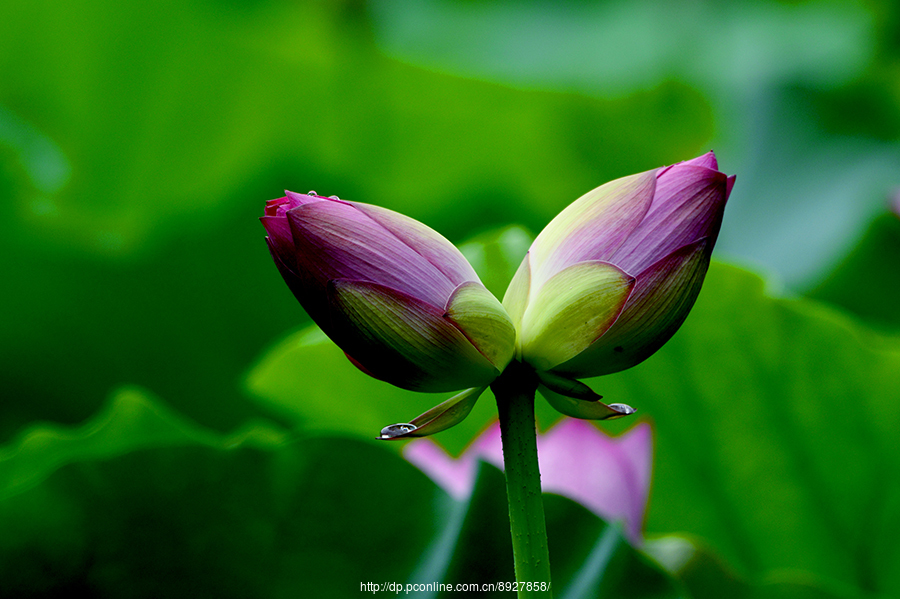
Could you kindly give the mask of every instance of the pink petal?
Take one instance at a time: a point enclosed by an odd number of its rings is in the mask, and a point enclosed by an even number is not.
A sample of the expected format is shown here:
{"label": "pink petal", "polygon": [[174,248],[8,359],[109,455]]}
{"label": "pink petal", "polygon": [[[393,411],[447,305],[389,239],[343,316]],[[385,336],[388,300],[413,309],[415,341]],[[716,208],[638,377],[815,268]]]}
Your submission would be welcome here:
{"label": "pink petal", "polygon": [[445,238],[431,228],[416,220],[399,213],[377,206],[359,203],[352,203],[356,208],[370,217],[425,259],[436,269],[446,276],[448,280],[456,286],[466,282],[481,282],[469,263],[457,248]]}
{"label": "pink petal", "polygon": [[704,167],[713,170],[718,170],[717,160],[713,151],[706,152],[707,153],[692,159],[678,163],[672,166],[688,165]]}
{"label": "pink petal", "polygon": [[724,174],[702,166],[676,165],[659,177],[653,202],[645,218],[609,260],[630,274],[635,275],[680,247],[693,243],[702,238],[709,238],[714,242],[720,225],[727,195],[727,178]]}
{"label": "pink petal", "polygon": [[658,171],[657,176],[661,175],[672,168],[684,165],[688,165],[704,167],[713,170],[718,170],[718,165],[713,150],[705,154],[689,160],[676,163],[662,168]]}
{"label": "pink petal", "polygon": [[435,306],[443,306],[456,285],[427,260],[366,214],[347,202],[323,201],[303,204],[287,212],[291,230],[299,269],[307,272],[323,286],[330,280],[343,279],[374,282],[403,292]]}
{"label": "pink petal", "polygon": [[650,208],[657,182],[654,170],[610,182],[589,192],[574,202],[553,219],[537,237],[530,249],[533,279],[531,284],[532,290],[539,289],[547,280],[567,267],[583,261],[608,261],[642,221]]}
{"label": "pink petal", "polygon": [[475,472],[475,459],[473,454],[467,454],[458,459],[452,458],[434,442],[430,439],[422,438],[411,442],[404,446],[403,451],[404,458],[417,467],[455,499],[459,501],[465,500],[471,492],[472,482]]}
{"label": "pink petal", "polygon": [[569,361],[554,367],[554,371],[575,378],[591,377],[614,373],[638,364],[654,353],[671,338],[685,320],[699,293],[709,262],[712,246],[706,238],[679,249],[643,270],[636,278],[633,290],[615,323],[589,347]]}
{"label": "pink petal", "polygon": [[573,499],[608,521],[624,521],[626,535],[634,542],[640,542],[643,519],[649,492],[649,478],[652,449],[648,424],[640,423],[624,436],[617,439],[605,435],[589,423],[575,419],[565,419],[538,440],[539,462],[542,475],[542,487],[545,492],[553,492]]}

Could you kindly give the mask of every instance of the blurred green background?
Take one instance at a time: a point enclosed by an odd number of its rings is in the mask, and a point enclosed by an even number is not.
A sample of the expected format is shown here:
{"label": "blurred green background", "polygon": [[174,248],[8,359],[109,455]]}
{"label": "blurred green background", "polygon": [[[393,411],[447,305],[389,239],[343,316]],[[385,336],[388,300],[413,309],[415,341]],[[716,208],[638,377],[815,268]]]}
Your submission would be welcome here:
{"label": "blurred green background", "polygon": [[[655,425],[658,446],[647,533],[687,533],[716,556],[638,596],[719,596],[727,583],[733,596],[900,596],[900,455],[892,436],[900,427],[900,218],[887,209],[900,184],[900,11],[895,2],[843,0],[699,2],[398,0],[316,2],[205,0],[136,3],[13,0],[0,6],[0,315],[0,389],[0,595],[44,596],[78,590],[99,596],[297,596],[304,576],[336,581],[319,596],[355,596],[357,583],[387,571],[408,581],[444,513],[439,493],[388,448],[367,443],[382,425],[410,419],[440,398],[398,392],[355,373],[329,345],[301,332],[309,322],[272,265],[258,221],[265,199],[307,189],[393,208],[427,223],[463,248],[498,296],[534,234],[574,198],[608,180],[716,150],[721,169],[737,176],[715,257],[750,270],[716,265],[686,326],[660,354],[629,372],[593,381],[609,400],[633,404]],[[421,512],[401,519],[413,534],[388,557],[360,566],[384,550],[350,537],[391,533],[389,513],[421,496]],[[489,394],[467,422],[437,440],[457,453],[493,414]],[[370,470],[407,481],[371,494],[371,482],[326,474]],[[657,568],[630,554],[620,568]],[[543,427],[556,417],[540,406]]]}

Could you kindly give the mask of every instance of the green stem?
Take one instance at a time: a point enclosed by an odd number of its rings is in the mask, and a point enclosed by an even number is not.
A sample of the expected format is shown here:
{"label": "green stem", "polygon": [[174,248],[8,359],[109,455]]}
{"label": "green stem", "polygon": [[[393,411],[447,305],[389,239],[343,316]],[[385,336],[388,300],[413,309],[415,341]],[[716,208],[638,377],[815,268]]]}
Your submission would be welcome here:
{"label": "green stem", "polygon": [[541,490],[536,441],[536,430],[534,412],[534,402],[537,380],[532,369],[514,361],[492,386],[497,402],[500,421],[516,580],[519,584],[518,598],[551,598],[549,556]]}

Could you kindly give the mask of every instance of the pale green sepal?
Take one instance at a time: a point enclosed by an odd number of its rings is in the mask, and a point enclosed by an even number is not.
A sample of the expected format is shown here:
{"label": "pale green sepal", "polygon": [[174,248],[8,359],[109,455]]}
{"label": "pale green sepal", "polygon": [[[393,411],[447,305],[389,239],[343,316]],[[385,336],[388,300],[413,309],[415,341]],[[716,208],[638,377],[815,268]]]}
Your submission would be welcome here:
{"label": "pale green sepal", "polygon": [[509,284],[503,298],[502,304],[506,310],[515,326],[519,330],[521,330],[522,319],[528,304],[531,280],[530,257],[530,251],[525,256]]}
{"label": "pale green sepal", "polygon": [[390,425],[382,429],[378,439],[387,440],[420,437],[427,436],[447,429],[457,424],[466,418],[471,411],[479,397],[487,387],[476,387],[464,391],[437,405],[409,422]]}
{"label": "pale green sepal", "polygon": [[443,308],[434,307],[392,288],[370,282],[338,280],[330,283],[330,295],[335,308],[330,335],[341,348],[373,376],[402,388],[427,392],[442,392],[490,384],[499,373],[492,363],[482,355],[458,328],[444,317]]}
{"label": "pale green sepal", "polygon": [[538,389],[554,409],[570,417],[589,420],[606,420],[618,418],[633,414],[636,410],[624,404],[605,404],[597,400],[589,400],[566,396],[550,388],[544,384],[540,384]]}
{"label": "pale green sepal", "polygon": [[547,281],[527,306],[520,329],[520,338],[522,361],[529,363],[535,370],[545,371],[576,356],[589,346],[615,322],[628,298],[635,280],[613,264],[596,261],[577,263],[565,269]]}
{"label": "pale green sepal", "polygon": [[494,366],[500,374],[510,362],[515,352],[516,338],[516,330],[506,311],[499,301],[480,283],[468,282],[462,284],[455,289],[446,307],[446,316]]}

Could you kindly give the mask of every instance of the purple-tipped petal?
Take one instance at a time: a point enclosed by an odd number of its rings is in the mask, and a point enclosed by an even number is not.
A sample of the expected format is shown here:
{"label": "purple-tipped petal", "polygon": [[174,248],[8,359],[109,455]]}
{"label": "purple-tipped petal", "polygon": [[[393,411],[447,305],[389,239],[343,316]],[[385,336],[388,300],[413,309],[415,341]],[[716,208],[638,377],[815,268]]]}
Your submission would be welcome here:
{"label": "purple-tipped petal", "polygon": [[283,217],[279,217],[274,216],[264,216],[259,219],[268,233],[267,242],[273,254],[279,257],[286,267],[294,271],[296,270],[296,262],[293,247],[293,239],[287,219]]}
{"label": "purple-tipped petal", "polygon": [[[316,307],[309,306],[309,286],[296,270],[296,264],[286,264],[284,260],[294,258],[292,253],[280,251],[271,236],[265,239],[277,268],[283,279],[298,301],[305,306],[307,311],[311,310],[316,311]],[[310,312],[310,317],[314,319],[316,318],[315,314]]]}
{"label": "purple-tipped petal", "polygon": [[724,174],[704,167],[680,165],[659,178],[653,203],[645,218],[616,252],[610,261],[632,275],[636,275],[649,266],[678,248],[704,238],[715,239],[721,222],[726,198],[727,178]]}
{"label": "purple-tipped petal", "polygon": [[[722,221],[724,208],[736,178],[720,173],[715,155],[711,151],[697,158],[608,183],[579,199],[554,219],[535,241],[504,297],[504,303],[519,331],[518,356],[538,371],[548,370],[574,378],[610,373],[635,365],[653,353],[680,327],[700,288]],[[593,263],[604,263],[639,281],[627,296],[592,294],[593,302],[580,311],[572,307],[583,298],[576,280],[558,284],[558,278],[569,270]],[[623,299],[627,301],[621,312],[611,312],[615,317],[586,344],[583,324],[595,315],[607,312]],[[576,317],[561,320],[553,315],[571,313]]]}
{"label": "purple-tipped petal", "polygon": [[702,167],[713,170],[718,170],[717,160],[713,151],[706,152],[707,153],[692,159],[678,163],[672,166],[686,166],[684,165]]}
{"label": "purple-tipped petal", "polygon": [[585,194],[555,217],[537,237],[529,250],[532,272],[532,290],[539,290],[545,282],[557,273],[574,264],[585,261],[607,261],[641,223],[651,206],[657,182],[654,170],[610,182]]}
{"label": "purple-tipped petal", "polygon": [[717,160],[713,151],[711,151],[698,157],[663,167],[657,171],[657,176],[659,177],[671,169],[685,165],[704,167],[713,170],[718,170]]}
{"label": "purple-tipped petal", "polygon": [[654,353],[671,338],[685,320],[698,295],[709,264],[711,245],[708,240],[701,240],[676,251],[645,270],[636,278],[633,290],[616,322],[588,348],[572,359],[555,367],[553,371],[575,378],[593,377],[620,371],[638,364]]}
{"label": "purple-tipped petal", "polygon": [[336,201],[331,198],[323,198],[319,196],[307,194],[301,194],[286,190],[285,191],[286,196],[267,201],[265,212],[265,216],[276,216],[283,217],[289,210],[304,204],[319,202],[323,201],[327,202]]}
{"label": "purple-tipped petal", "polygon": [[[340,346],[352,363],[367,374],[406,389],[436,392],[488,386],[509,362],[515,350],[516,331],[502,305],[486,290],[460,252],[446,239],[419,222],[383,208],[315,195],[286,192],[286,196],[268,201],[261,221],[267,232],[266,242],[282,277],[313,320]],[[462,412],[461,404],[426,426],[425,432],[452,425]],[[389,434],[404,434],[400,429]]]}
{"label": "purple-tipped petal", "polygon": [[378,223],[426,260],[455,286],[468,282],[481,282],[474,270],[458,249],[445,238],[432,229],[414,219],[393,211],[377,206],[359,203],[352,203],[355,207]]}
{"label": "purple-tipped petal", "polygon": [[403,292],[436,306],[442,306],[456,286],[427,260],[366,214],[348,203],[323,201],[305,204],[290,210],[287,214],[291,229],[298,269],[309,272],[323,287],[329,280],[342,279],[376,282]]}

